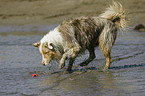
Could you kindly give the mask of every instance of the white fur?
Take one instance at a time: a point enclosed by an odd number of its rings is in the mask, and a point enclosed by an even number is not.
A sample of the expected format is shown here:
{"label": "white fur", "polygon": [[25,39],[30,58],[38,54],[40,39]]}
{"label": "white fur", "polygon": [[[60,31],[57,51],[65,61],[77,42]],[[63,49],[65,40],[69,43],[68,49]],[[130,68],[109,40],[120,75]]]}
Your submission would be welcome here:
{"label": "white fur", "polygon": [[49,47],[52,47],[50,46],[49,45],[50,43],[54,44],[56,46],[60,45],[63,46],[63,41],[64,41],[62,37],[60,31],[59,33],[57,26],[56,28],[48,33],[40,40],[41,44],[39,48],[41,48],[39,49],[42,54],[41,50],[42,50],[42,44],[46,42],[48,43],[48,48]]}
{"label": "white fur", "polygon": [[61,44],[63,41],[63,39],[60,32],[58,31],[58,27],[55,28],[55,29],[51,31],[47,34],[41,39],[41,43],[47,42],[50,43],[56,44],[57,43]]}
{"label": "white fur", "polygon": [[49,45],[51,43],[56,46],[63,46],[63,43],[64,41],[62,37],[60,32],[58,31],[58,27],[56,27],[56,28],[45,35],[40,41],[41,42],[40,45],[39,50],[42,55],[42,64],[44,61],[45,65],[47,65],[47,61],[46,63],[47,59],[45,58],[44,57],[42,50],[42,44],[46,42],[48,43],[48,47],[48,48],[52,49],[52,46]]}
{"label": "white fur", "polygon": [[119,17],[120,19],[120,26],[118,27],[123,28],[127,27],[126,16],[125,15],[125,11],[122,6],[119,2],[114,2],[113,0],[113,4],[108,7],[105,12],[99,15],[99,17],[110,20],[114,18]]}
{"label": "white fur", "polygon": [[43,55],[42,54],[43,59],[42,57],[42,63],[43,61],[45,65],[48,65],[46,57],[45,59]]}
{"label": "white fur", "polygon": [[113,2],[113,4],[108,7],[104,13],[100,14],[100,17],[107,19],[112,19],[114,17],[118,17],[119,16],[120,18],[120,14],[121,16],[124,11],[121,4],[118,2],[119,3]]}

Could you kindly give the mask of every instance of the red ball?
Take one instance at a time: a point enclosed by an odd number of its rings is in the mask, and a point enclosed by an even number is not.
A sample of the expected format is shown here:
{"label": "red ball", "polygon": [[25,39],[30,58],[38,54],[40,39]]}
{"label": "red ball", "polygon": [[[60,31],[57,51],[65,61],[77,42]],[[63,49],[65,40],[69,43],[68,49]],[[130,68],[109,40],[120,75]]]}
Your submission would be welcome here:
{"label": "red ball", "polygon": [[38,74],[34,73],[33,75],[32,73],[32,77],[38,77]]}

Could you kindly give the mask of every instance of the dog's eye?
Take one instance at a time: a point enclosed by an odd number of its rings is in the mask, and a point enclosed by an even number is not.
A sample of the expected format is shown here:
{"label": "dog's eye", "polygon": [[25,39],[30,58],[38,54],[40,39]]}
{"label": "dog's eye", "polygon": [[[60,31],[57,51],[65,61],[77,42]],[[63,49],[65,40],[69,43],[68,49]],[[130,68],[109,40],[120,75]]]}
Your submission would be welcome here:
{"label": "dog's eye", "polygon": [[44,52],[44,54],[47,54],[49,52]]}

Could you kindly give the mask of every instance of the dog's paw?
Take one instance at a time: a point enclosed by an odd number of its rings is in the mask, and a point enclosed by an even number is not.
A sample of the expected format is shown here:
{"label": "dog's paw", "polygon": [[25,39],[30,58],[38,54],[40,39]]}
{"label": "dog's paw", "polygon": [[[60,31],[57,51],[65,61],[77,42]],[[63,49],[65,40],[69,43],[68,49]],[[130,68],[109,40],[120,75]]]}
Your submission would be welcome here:
{"label": "dog's paw", "polygon": [[65,64],[59,64],[58,70],[59,69],[60,71],[63,67],[64,69]]}
{"label": "dog's paw", "polygon": [[73,71],[67,71],[67,70],[62,73],[65,74],[73,73]]}
{"label": "dog's paw", "polygon": [[109,67],[105,66],[103,70],[103,72],[107,72]]}

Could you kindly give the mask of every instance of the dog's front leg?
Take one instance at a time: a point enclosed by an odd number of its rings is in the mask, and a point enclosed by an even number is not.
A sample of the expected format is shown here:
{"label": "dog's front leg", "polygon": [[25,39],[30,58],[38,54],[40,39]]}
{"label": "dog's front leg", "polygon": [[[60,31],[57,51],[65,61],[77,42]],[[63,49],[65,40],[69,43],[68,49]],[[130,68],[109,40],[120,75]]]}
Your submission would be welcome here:
{"label": "dog's front leg", "polygon": [[73,49],[70,49],[64,53],[60,61],[59,65],[59,69],[61,69],[65,66],[65,62],[66,58],[68,58],[72,57]]}
{"label": "dog's front leg", "polygon": [[59,63],[59,70],[62,69],[65,65],[65,61],[68,55],[67,54],[69,53],[66,53],[68,52],[64,53]]}
{"label": "dog's front leg", "polygon": [[72,48],[70,49],[66,52],[64,53],[60,61],[59,65],[59,69],[61,69],[65,66],[65,62],[66,58],[70,59],[69,66],[68,65],[68,70],[71,69],[71,68],[73,64],[73,62],[79,51],[78,52],[78,48]]}
{"label": "dog's front leg", "polygon": [[69,63],[68,67],[66,71],[70,73],[71,73],[73,64],[75,59],[76,58],[69,58]]}

